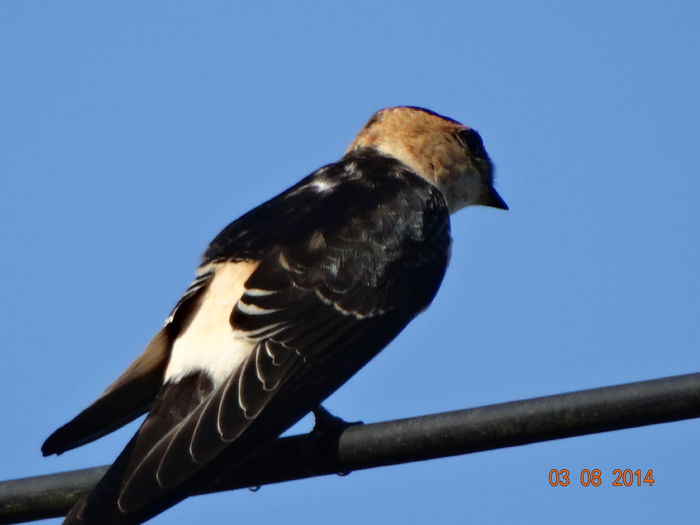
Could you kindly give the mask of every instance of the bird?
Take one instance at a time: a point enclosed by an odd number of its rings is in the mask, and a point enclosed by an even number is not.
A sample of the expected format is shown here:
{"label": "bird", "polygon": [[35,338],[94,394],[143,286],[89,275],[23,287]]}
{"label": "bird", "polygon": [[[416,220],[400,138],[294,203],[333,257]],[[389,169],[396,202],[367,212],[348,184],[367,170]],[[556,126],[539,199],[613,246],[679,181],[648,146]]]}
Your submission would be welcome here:
{"label": "bird", "polygon": [[445,275],[451,251],[450,214],[470,205],[509,209],[494,187],[494,169],[478,131],[425,108],[397,105],[373,114],[338,161],[321,167],[282,193],[258,206],[225,227],[206,248],[193,281],[145,349],[95,402],[53,433],[42,445],[43,455],[59,454],[104,436],[147,412],[143,423],[95,488],[71,508],[63,524],[141,524],[191,495],[225,467],[229,469],[269,443],[311,411],[320,410],[322,402],[367,363],[432,302]]}

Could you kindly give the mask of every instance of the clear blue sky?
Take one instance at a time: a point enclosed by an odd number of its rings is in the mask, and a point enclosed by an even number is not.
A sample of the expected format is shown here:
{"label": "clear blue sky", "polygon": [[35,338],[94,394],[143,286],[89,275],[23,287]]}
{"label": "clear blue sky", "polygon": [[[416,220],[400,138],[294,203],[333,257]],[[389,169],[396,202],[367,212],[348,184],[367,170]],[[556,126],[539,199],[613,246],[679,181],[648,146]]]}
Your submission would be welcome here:
{"label": "clear blue sky", "polygon": [[[201,251],[223,225],[323,164],[336,160],[370,114],[381,107],[405,104],[425,106],[479,129],[497,167],[497,186],[512,210],[466,209],[453,218],[454,250],[448,275],[434,303],[391,346],[328,401],[328,407],[348,420],[377,421],[697,371],[700,367],[700,153],[700,8],[698,2],[430,2],[275,3],[251,8],[239,2],[29,2],[0,2],[0,240],[1,287],[0,480],[110,463],[134,430],[135,426],[57,458],[42,458],[38,449],[47,435],[94,399],[140,351],[189,282]],[[227,523],[445,523],[677,523],[698,521],[698,421],[688,421],[272,486],[191,499],[152,521],[156,524]],[[550,488],[546,475],[551,468],[601,468],[605,486]],[[611,488],[614,468],[654,469],[654,487]]]}

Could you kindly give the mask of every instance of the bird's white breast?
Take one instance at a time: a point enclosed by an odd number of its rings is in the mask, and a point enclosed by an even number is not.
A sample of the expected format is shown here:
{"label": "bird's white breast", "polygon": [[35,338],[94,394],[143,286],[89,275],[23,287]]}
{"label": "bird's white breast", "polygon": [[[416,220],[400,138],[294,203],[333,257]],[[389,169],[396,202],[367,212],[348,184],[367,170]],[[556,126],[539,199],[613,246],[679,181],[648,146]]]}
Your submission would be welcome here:
{"label": "bird's white breast", "polygon": [[215,264],[215,274],[204,293],[197,310],[190,321],[174,341],[170,359],[165,376],[165,382],[176,382],[191,373],[206,372],[217,388],[253,349],[255,343],[244,337],[242,333],[231,326],[230,316],[235,305],[244,291],[244,284],[258,263],[244,262]]}

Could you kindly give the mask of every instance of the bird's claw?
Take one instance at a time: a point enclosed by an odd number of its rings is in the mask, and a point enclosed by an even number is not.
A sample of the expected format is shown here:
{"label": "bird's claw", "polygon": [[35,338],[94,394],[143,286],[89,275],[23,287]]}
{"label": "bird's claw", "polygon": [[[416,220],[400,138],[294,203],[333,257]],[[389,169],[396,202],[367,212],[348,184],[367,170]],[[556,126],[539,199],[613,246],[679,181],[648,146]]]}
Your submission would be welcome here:
{"label": "bird's claw", "polygon": [[339,417],[335,416],[323,407],[319,405],[319,406],[312,410],[315,419],[315,423],[313,428],[312,433],[318,435],[335,434],[339,434],[349,426],[363,424],[363,421],[348,422]]}

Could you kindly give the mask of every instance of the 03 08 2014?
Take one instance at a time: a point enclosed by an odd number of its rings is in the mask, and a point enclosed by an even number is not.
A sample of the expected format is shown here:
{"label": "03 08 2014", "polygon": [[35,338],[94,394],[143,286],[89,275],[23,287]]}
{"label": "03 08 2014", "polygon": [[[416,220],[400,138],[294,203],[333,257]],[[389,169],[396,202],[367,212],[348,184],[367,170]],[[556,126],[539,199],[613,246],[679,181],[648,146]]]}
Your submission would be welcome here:
{"label": "03 08 2014", "polygon": [[571,471],[568,469],[551,469],[548,474],[548,479],[549,485],[553,487],[560,486],[564,487],[578,484],[581,486],[599,486],[606,485],[616,487],[647,486],[651,487],[654,483],[653,469],[648,469],[616,468],[606,473],[599,469],[582,469],[579,471]]}

